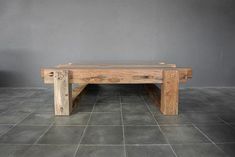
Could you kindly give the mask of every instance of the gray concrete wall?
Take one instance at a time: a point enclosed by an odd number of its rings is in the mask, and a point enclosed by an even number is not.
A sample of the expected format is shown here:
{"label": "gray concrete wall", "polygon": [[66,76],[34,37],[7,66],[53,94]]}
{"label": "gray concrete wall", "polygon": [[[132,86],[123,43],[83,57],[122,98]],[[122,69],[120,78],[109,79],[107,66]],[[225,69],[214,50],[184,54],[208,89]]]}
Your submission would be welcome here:
{"label": "gray concrete wall", "polygon": [[43,86],[40,76],[40,67],[47,66],[52,66],[57,64],[70,62],[77,63],[110,63],[114,64],[129,63],[154,63],[162,60],[182,66],[189,66],[193,68],[194,72],[193,80],[187,85],[192,86],[235,86],[235,80],[235,1],[233,0],[0,0],[0,86]]}

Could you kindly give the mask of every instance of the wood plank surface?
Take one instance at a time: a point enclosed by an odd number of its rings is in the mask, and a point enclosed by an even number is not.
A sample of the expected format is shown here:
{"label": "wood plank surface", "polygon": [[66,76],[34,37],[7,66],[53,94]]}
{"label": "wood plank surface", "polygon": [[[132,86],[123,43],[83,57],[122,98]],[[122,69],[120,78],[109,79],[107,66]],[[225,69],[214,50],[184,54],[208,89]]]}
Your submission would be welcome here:
{"label": "wood plank surface", "polygon": [[70,83],[69,82],[69,71],[67,70],[58,70],[54,71],[54,103],[55,115],[61,116],[66,115],[70,115],[70,114],[72,110],[72,93],[71,88],[72,88]]}
{"label": "wood plank surface", "polygon": [[[147,67],[137,68],[132,68],[128,67],[130,68],[107,68],[103,69],[95,68],[78,68],[66,69],[70,71],[69,78],[69,82],[72,83],[77,83],[98,84],[121,84],[126,83],[131,84],[146,83],[162,83],[163,81],[163,70],[172,69],[179,71],[179,76],[180,82],[185,82],[192,77],[192,69],[190,68],[151,68]],[[41,69],[41,75],[44,81],[44,83],[53,83],[53,79],[54,71],[59,69],[61,68],[49,68],[45,69]]]}
{"label": "wood plank surface", "polygon": [[178,99],[179,91],[179,71],[175,70],[164,70],[163,73],[163,82],[161,85],[161,100],[160,111],[165,115],[177,115],[178,113]]}
{"label": "wood plank surface", "polygon": [[73,68],[71,69],[76,68],[92,68],[90,69],[97,68],[101,69],[110,68],[114,68],[112,69],[119,68],[150,68],[167,67],[176,67],[176,64],[170,64],[160,63],[162,64],[158,64],[146,65],[147,64],[139,65],[117,65],[103,64],[91,65],[87,65],[71,64],[61,64],[55,67],[58,68]]}

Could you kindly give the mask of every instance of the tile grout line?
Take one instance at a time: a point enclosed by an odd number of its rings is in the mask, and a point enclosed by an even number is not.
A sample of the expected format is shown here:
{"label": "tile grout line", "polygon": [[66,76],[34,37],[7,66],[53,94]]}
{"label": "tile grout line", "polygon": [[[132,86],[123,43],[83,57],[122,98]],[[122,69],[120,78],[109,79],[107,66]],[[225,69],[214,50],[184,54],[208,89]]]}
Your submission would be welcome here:
{"label": "tile grout line", "polygon": [[[11,111],[12,107],[10,107],[5,111],[1,112],[0,115],[2,115],[3,114]],[[18,104],[18,105],[22,105],[25,101],[24,99],[23,101]],[[28,111],[12,111],[15,112],[26,112]],[[34,112],[30,111],[28,112],[33,113]]]}
{"label": "tile grout line", "polygon": [[31,112],[28,114],[18,122],[16,123],[10,128],[5,132],[2,134],[0,136],[1,137],[6,134],[11,130],[14,128],[28,117],[32,114],[34,113]]}
{"label": "tile grout line", "polygon": [[[127,124],[129,125],[124,125],[126,126],[178,126],[178,124],[172,125],[174,124],[163,124],[159,125],[155,124],[155,125],[154,124],[150,125],[139,124],[135,124],[131,125],[133,124]],[[71,124],[53,124],[56,126],[84,126],[84,127],[87,125],[79,125],[73,124],[75,125]],[[21,124],[18,126],[49,126],[45,124],[35,124],[37,125],[29,124]],[[102,125],[88,125],[91,126],[123,126],[121,125],[108,125],[104,124],[106,125],[100,124]],[[192,126],[192,123],[187,123],[189,124],[181,124],[179,125],[186,126]],[[0,126],[8,125],[12,125],[12,126],[15,124],[11,124],[3,123],[5,124],[0,124]]]}
{"label": "tile grout line", "polygon": [[212,140],[202,131],[200,130],[202,129],[200,129],[193,123],[192,122],[192,126],[198,130],[202,135],[203,133],[203,137],[204,135],[207,139],[208,140],[213,144],[215,144],[213,140]]}
{"label": "tile grout line", "polygon": [[121,116],[122,126],[123,140],[123,145],[124,153],[124,157],[127,157],[126,146],[125,134],[125,130],[123,116],[122,108],[123,104],[122,105],[121,95],[119,91],[119,96],[120,106],[120,110]]}
{"label": "tile grout line", "polygon": [[229,126],[233,128],[231,124],[227,122],[217,115],[218,118],[224,123]]}
{"label": "tile grout line", "polygon": [[212,143],[215,147],[221,151],[226,154],[215,142],[211,139],[199,128],[194,124],[192,124],[193,126],[194,127],[202,134]]}
{"label": "tile grout line", "polygon": [[[112,147],[119,146],[123,146],[123,144],[79,144],[82,146],[92,147],[97,146],[114,146]],[[165,146],[169,146],[169,144],[126,144],[126,146],[159,146],[163,145]],[[42,144],[38,143],[34,145],[44,145],[55,146],[53,145],[62,146],[67,146],[71,145],[76,146],[76,144]],[[0,146],[7,145],[21,145],[32,146],[32,144],[24,144],[18,143],[20,144],[14,143],[16,144],[8,143],[0,143]],[[215,143],[218,144],[235,144],[235,142],[223,142],[221,143]],[[188,144],[212,144],[211,142],[209,143],[185,143]],[[179,143],[177,144],[178,143],[172,145],[183,145]]]}
{"label": "tile grout line", "polygon": [[141,97],[143,100],[148,109],[152,116],[160,131],[165,138],[170,147],[170,148],[175,156],[176,157],[178,157],[172,146],[169,141],[165,134],[163,132],[159,125],[159,124],[155,117],[150,108],[146,102],[146,101],[142,95]]}
{"label": "tile grout line", "polygon": [[92,110],[90,114],[89,118],[85,127],[82,133],[81,138],[79,141],[74,153],[73,157],[76,157],[77,152],[78,152],[82,141],[85,135],[85,133],[88,127],[89,123],[91,119],[92,114],[94,110],[95,106],[97,102],[100,91],[99,90],[96,96],[96,99],[92,108]]}
{"label": "tile grout line", "polygon": [[53,126],[54,122],[50,124],[47,128],[39,137],[33,144],[33,145],[37,144],[42,137],[47,133],[52,126]]}

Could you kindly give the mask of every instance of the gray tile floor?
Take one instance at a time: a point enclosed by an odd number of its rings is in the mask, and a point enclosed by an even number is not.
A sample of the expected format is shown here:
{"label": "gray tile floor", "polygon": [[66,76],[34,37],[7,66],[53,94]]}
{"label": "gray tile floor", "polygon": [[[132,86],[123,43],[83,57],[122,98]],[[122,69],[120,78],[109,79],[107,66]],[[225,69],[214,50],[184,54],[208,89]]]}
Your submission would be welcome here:
{"label": "gray tile floor", "polygon": [[235,88],[189,88],[180,90],[180,103],[178,116],[163,116],[151,101],[143,89],[142,85],[107,85],[99,86],[88,86],[88,91],[80,100],[74,114],[69,117],[54,117],[53,108],[53,96],[52,89],[48,89],[0,88],[0,157],[40,157],[48,156],[53,157],[155,157],[175,157],[214,157],[235,156]]}

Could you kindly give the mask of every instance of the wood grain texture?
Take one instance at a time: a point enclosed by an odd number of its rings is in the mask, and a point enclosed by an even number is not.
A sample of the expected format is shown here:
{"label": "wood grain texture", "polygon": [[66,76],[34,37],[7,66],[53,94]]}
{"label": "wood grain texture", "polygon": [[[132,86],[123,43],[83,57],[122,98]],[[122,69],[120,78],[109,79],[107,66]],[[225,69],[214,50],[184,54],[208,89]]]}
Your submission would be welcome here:
{"label": "wood grain texture", "polygon": [[87,92],[86,88],[88,84],[79,84],[78,87],[75,87],[72,92],[72,114],[74,110],[75,111],[76,111],[75,108],[77,108],[77,107],[79,103],[78,103],[84,94]]}
{"label": "wood grain texture", "polygon": [[[41,69],[41,76],[45,83],[52,84],[54,83],[55,103],[55,115],[69,115],[72,110],[72,103],[78,95],[79,96],[84,89],[87,84],[148,84],[147,89],[151,97],[156,104],[160,104],[160,111],[165,115],[178,115],[178,98],[179,82],[185,82],[192,77],[192,68],[180,68],[173,64],[167,64],[163,63],[155,65],[74,65],[72,64],[60,65],[54,68],[49,68]],[[73,83],[82,85],[77,88],[71,91],[71,84]],[[151,86],[157,83],[161,84],[161,92],[158,88]]]}
{"label": "wood grain texture", "polygon": [[[130,83],[134,84],[143,83],[161,83],[162,81],[162,69],[150,69],[146,68],[138,69],[140,68],[130,69],[114,69],[110,68],[112,69],[67,69],[70,71],[69,82],[71,83],[100,84],[100,83],[107,84],[115,84]],[[42,73],[42,78],[43,76],[44,83],[53,83],[52,78],[53,78],[54,70],[57,70],[55,69],[44,69]]]}
{"label": "wood grain texture", "polygon": [[90,68],[92,69],[97,68],[101,69],[110,68],[143,68],[143,67],[147,68],[151,68],[166,67],[176,67],[176,64],[159,64],[145,65],[147,64],[141,65],[113,65],[107,64],[91,65],[83,65],[68,63],[70,64],[61,64],[55,67],[60,68]]}
{"label": "wood grain texture", "polygon": [[179,71],[175,70],[164,70],[163,73],[163,82],[161,85],[161,100],[160,111],[165,115],[177,115],[178,113],[178,99],[179,91]]}
{"label": "wood grain texture", "polygon": [[82,93],[82,92],[86,87],[88,84],[79,84],[77,88],[76,86],[72,91],[72,102],[74,102],[74,101],[78,96],[78,95]]}
{"label": "wood grain texture", "polygon": [[60,116],[66,115],[70,115],[70,114],[72,110],[72,93],[71,89],[72,87],[70,83],[69,82],[69,71],[67,70],[58,70],[54,71],[54,103],[55,115]]}
{"label": "wood grain texture", "polygon": [[[69,80],[70,83],[72,83],[101,84],[99,83],[108,84],[128,84],[149,83],[162,83],[163,81],[163,70],[171,69],[179,71],[179,78],[180,82],[185,82],[189,79],[192,78],[192,69],[190,68],[146,68],[148,67],[142,68],[132,68],[128,67],[130,68],[107,68],[103,69],[95,68],[76,68],[66,69],[70,71]],[[53,83],[53,79],[54,71],[59,69],[61,68],[49,68],[45,69],[41,69],[41,77],[43,78],[44,82],[45,83],[49,84]]]}

